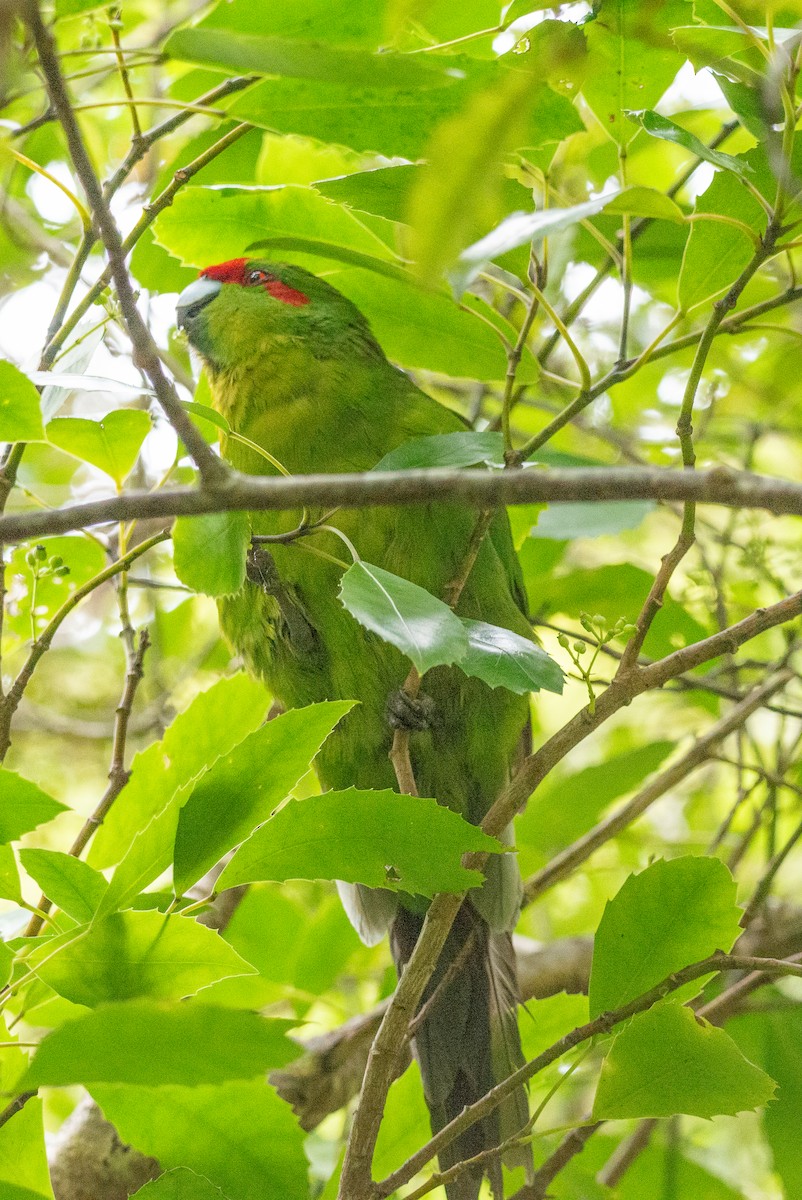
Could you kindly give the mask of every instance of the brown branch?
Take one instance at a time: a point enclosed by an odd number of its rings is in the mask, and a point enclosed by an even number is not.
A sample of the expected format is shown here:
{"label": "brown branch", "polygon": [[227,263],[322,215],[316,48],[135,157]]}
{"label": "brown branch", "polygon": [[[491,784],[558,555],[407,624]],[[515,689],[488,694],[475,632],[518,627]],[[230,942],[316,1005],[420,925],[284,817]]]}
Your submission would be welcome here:
{"label": "brown branch", "polygon": [[782,689],[792,676],[790,671],[783,671],[752,691],[702,737],[696,740],[691,748],[683,757],[655,776],[631,799],[555,856],[549,863],[526,882],[524,894],[526,903],[532,902],[569,875],[601,846],[619,833],[647,810],[656,800],[675,787],[699,766],[709,760],[717,745],[739,727],[776,692]]}
{"label": "brown branch", "polygon": [[653,621],[662,607],[669,582],[680,563],[694,543],[693,531],[687,531],[683,526],[674,547],[662,558],[660,567],[636,621],[635,631],[625,647],[618,666],[616,674],[621,675],[636,666],[640,652]]}
{"label": "brown branch", "polygon": [[43,21],[37,0],[23,0],[22,13],[34,40],[53,109],[63,129],[75,172],[82,185],[108,256],[124,321],[133,346],[135,364],[145,373],[174,429],[198,467],[201,477],[209,487],[223,487],[228,477],[228,468],[212,451],[181,405],[173,387],[163,371],[156,346],[148,329],[136,306],[136,298],[125,263],[121,236],[103,194],[100,183],[90,160],[65,84],[52,34]]}
{"label": "brown branch", "polygon": [[590,1137],[600,1128],[603,1122],[599,1121],[577,1127],[569,1132],[562,1140],[556,1149],[535,1173],[531,1182],[514,1193],[510,1200],[545,1200],[549,1186],[557,1176],[575,1156],[581,1153]]}
{"label": "brown branch", "polygon": [[733,508],[761,508],[777,514],[802,516],[802,483],[719,467],[695,472],[674,469],[609,467],[510,471],[491,474],[473,470],[439,469],[373,473],[269,477],[232,474],[225,490],[204,487],[133,491],[99,500],[46,511],[35,510],[11,514],[0,519],[0,539],[8,543],[119,521],[231,511],[287,510],[318,505],[349,507],[420,504],[441,500],[483,508],[501,505],[582,502],[631,499],[687,501]]}
{"label": "brown branch", "polygon": [[[109,783],[101,799],[92,814],[88,817],[69,850],[70,856],[79,857],[127,783],[132,773],[125,768],[125,751],[130,718],[137,689],[143,677],[144,658],[150,643],[147,628],[140,632],[138,644],[130,658],[122,695],[115,714],[111,763],[108,775]],[[51,910],[52,902],[43,893],[37,906],[37,912],[33,914],[25,931],[26,938],[36,936],[41,929],[45,915]]]}

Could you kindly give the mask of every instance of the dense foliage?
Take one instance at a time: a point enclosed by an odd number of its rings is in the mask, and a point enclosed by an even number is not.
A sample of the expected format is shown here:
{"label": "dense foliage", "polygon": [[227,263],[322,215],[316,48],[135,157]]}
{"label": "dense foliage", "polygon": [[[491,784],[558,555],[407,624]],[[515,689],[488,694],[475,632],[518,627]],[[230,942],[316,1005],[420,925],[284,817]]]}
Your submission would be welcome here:
{"label": "dense foliage", "polygon": [[[406,1024],[386,946],[362,946],[338,903],[335,878],[436,896],[419,947],[425,964],[513,812],[527,899],[517,937],[536,1177],[507,1180],[518,1197],[790,1200],[802,1192],[798,1129],[802,1081],[802,908],[798,905],[802,718],[799,569],[800,259],[800,0],[611,0],[546,7],[531,0],[280,0],[99,4],[91,0],[0,6],[0,440],[0,537],[4,544],[0,713],[0,1199],[142,1196],[240,1200],[442,1195],[416,1068],[406,1065]],[[486,505],[518,486],[510,517],[541,650],[488,624],[458,621],[447,602],[355,558],[340,597],[355,619],[402,650],[420,675],[440,663],[532,697],[533,752],[480,831],[424,796],[318,791],[310,764],[349,704],[336,701],[279,715],[219,637],[214,599],[242,586],[251,531],[245,510],[270,502],[270,486],[220,478],[216,442],[228,432],[174,322],[175,295],[205,266],[253,250],[321,273],[360,307],[390,358],[471,423],[465,433],[414,441],[388,458],[368,480],[371,500],[397,498],[409,468],[443,468],[453,495],[476,484]],[[382,1012],[387,1012],[362,1095],[356,1096]],[[121,1156],[94,1104],[136,1153]],[[314,480],[288,506],[327,499]]]}

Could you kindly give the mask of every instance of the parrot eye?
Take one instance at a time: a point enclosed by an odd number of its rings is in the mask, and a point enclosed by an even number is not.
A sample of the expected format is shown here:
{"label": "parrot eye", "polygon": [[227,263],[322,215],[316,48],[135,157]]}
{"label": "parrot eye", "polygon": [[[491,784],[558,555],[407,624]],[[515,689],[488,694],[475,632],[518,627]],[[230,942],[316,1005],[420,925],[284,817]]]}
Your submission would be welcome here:
{"label": "parrot eye", "polygon": [[249,285],[263,285],[268,283],[274,281],[275,277],[269,273],[261,269],[254,269],[247,274],[245,282]]}

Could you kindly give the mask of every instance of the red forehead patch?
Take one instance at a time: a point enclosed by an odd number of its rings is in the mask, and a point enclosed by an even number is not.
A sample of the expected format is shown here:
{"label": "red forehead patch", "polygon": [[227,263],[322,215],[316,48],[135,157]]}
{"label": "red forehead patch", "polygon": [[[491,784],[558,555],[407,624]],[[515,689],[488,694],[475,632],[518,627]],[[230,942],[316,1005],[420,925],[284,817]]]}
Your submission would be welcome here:
{"label": "red forehead patch", "polygon": [[239,258],[208,267],[201,272],[201,277],[224,283],[231,283],[243,286],[260,286],[275,299],[296,307],[304,306],[310,302],[307,295],[285,283],[270,273],[256,267],[250,270],[249,259]]}
{"label": "red forehead patch", "polygon": [[245,284],[245,270],[248,260],[244,257],[228,261],[208,267],[201,272],[201,277],[211,279],[223,283]]}

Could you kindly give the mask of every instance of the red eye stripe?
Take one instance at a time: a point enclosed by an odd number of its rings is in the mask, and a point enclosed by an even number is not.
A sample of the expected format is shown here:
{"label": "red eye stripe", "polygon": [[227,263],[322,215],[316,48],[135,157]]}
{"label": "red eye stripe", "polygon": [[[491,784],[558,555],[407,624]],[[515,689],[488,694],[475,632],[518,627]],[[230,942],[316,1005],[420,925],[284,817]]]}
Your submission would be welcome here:
{"label": "red eye stripe", "polygon": [[[201,277],[224,283],[231,283],[243,286],[248,286],[248,267],[249,261],[245,258],[239,258],[208,267],[201,272]],[[307,295],[273,277],[266,275],[263,287],[272,297],[292,306],[301,307],[311,302]]]}
{"label": "red eye stripe", "polygon": [[284,283],[277,279],[269,280],[264,286],[267,292],[274,298],[290,305],[300,307],[307,304],[311,301],[308,296]]}

